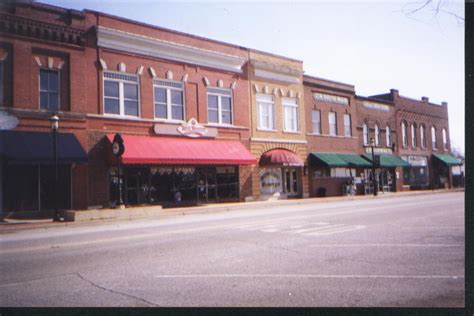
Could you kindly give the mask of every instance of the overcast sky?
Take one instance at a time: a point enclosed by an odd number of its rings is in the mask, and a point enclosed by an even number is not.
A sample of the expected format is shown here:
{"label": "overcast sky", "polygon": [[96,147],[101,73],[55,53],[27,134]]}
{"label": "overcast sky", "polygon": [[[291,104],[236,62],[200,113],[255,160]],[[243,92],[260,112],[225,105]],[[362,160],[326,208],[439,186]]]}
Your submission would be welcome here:
{"label": "overcast sky", "polygon": [[406,14],[417,8],[422,1],[413,0],[399,1],[282,1],[169,1],[143,0],[127,1],[121,0],[44,0],[40,2],[81,10],[86,8],[188,33],[298,59],[303,61],[306,74],[356,85],[356,94],[365,96],[389,92],[391,88],[399,89],[401,95],[417,99],[427,95],[434,103],[448,102],[451,145],[464,151],[464,26],[453,14],[464,17],[464,1],[442,0],[438,15],[434,14],[436,6],[429,6],[412,14]]}

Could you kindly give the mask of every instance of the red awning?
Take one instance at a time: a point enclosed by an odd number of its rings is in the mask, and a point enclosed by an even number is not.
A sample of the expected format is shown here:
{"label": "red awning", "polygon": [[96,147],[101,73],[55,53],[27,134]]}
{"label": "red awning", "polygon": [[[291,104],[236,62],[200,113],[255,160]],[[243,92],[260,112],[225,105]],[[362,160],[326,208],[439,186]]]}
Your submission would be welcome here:
{"label": "red awning", "polygon": [[[122,134],[125,150],[122,156],[122,163],[127,164],[181,164],[204,165],[248,165],[257,163],[255,157],[238,141],[226,141],[220,140],[198,139],[179,138],[148,136],[135,136]],[[111,143],[115,135],[110,133],[107,137]]]}
{"label": "red awning", "polygon": [[303,166],[304,162],[294,153],[287,150],[281,149],[275,149],[267,152],[262,155],[260,159],[260,165],[273,165],[294,166]]}

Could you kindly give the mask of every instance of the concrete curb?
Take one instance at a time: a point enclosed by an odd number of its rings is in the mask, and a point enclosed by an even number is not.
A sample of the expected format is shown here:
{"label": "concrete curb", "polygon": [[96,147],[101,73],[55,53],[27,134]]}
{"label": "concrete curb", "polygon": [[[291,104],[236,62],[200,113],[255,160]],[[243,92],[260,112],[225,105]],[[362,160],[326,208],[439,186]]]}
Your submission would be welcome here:
{"label": "concrete curb", "polygon": [[[451,189],[449,190],[430,190],[380,194],[376,197],[372,195],[370,196],[365,195],[348,197],[344,196],[321,198],[310,198],[272,201],[260,201],[233,203],[214,205],[207,205],[192,207],[187,207],[164,209],[159,206],[135,207],[125,209],[77,211],[75,213],[84,213],[77,217],[77,221],[69,222],[42,222],[28,221],[22,222],[18,220],[11,223],[8,222],[0,223],[0,234],[23,230],[34,229],[45,229],[57,227],[69,227],[116,222],[125,220],[144,219],[148,218],[153,219],[199,214],[207,214],[223,212],[235,210],[248,210],[256,207],[263,208],[271,208],[277,206],[284,206],[318,204],[345,201],[377,199],[384,199],[397,198],[414,195],[427,195],[437,193],[443,193],[464,192],[464,189]],[[104,212],[104,214],[99,213]]]}

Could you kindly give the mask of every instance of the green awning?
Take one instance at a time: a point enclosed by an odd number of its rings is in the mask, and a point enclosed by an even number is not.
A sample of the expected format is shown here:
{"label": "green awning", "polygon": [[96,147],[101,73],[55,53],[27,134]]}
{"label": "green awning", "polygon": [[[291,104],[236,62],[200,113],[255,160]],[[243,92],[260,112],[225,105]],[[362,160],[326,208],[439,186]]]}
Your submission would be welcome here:
{"label": "green awning", "polygon": [[367,168],[371,166],[371,164],[362,158],[358,155],[354,154],[328,153],[311,153],[310,156],[326,165],[330,167],[367,167]]}
{"label": "green awning", "polygon": [[456,158],[448,154],[441,154],[433,153],[432,155],[443,162],[444,163],[449,166],[460,165],[462,165],[462,162]]}
{"label": "green awning", "polygon": [[[410,167],[410,164],[399,157],[394,155],[388,154],[380,154],[380,164],[382,168],[406,167]],[[370,165],[372,162],[372,155],[370,154],[364,154],[363,157],[370,161]]]}

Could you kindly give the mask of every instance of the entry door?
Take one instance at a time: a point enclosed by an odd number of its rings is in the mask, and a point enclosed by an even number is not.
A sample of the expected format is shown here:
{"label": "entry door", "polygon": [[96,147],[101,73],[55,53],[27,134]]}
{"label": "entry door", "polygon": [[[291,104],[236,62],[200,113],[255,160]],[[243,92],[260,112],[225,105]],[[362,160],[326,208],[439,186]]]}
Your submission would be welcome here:
{"label": "entry door", "polygon": [[197,170],[197,177],[198,203],[204,203],[216,200],[217,192],[216,193],[217,188],[216,181],[216,172],[215,168],[203,168]]}
{"label": "entry door", "polygon": [[284,171],[284,175],[285,187],[287,195],[290,196],[297,195],[298,193],[298,175],[297,168],[285,168]]}

